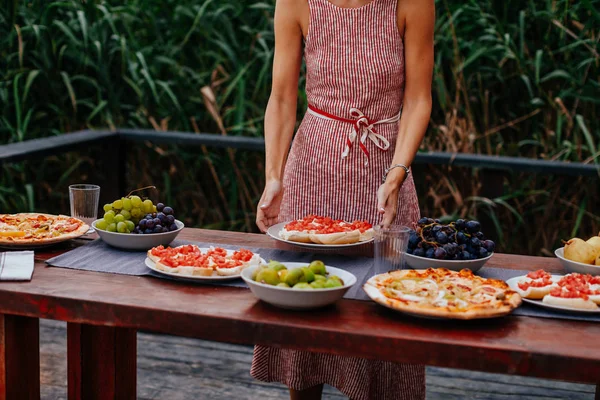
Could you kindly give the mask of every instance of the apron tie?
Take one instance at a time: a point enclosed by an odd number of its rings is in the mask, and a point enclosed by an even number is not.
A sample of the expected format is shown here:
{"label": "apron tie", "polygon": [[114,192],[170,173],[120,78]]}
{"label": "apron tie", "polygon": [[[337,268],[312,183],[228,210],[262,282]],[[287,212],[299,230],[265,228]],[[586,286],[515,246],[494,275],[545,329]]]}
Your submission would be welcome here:
{"label": "apron tie", "polygon": [[315,117],[327,120],[333,120],[351,124],[353,125],[353,129],[348,135],[346,139],[346,146],[342,154],[342,158],[346,158],[357,137],[360,137],[358,143],[360,148],[366,156],[367,160],[365,166],[369,163],[370,154],[366,146],[367,139],[374,143],[376,147],[384,151],[388,150],[390,145],[389,141],[377,132],[375,125],[393,123],[399,121],[401,115],[401,111],[396,115],[386,119],[375,121],[369,119],[362,111],[357,108],[350,108],[350,114],[354,119],[347,119],[328,113],[309,104],[308,107],[308,112]]}

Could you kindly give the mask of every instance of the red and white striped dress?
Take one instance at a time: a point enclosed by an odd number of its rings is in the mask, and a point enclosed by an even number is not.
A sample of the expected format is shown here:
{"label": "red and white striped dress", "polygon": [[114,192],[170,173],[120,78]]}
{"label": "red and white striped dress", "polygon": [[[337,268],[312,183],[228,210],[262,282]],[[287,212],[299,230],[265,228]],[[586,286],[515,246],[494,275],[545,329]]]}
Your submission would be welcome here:
{"label": "red and white striped dress", "polygon": [[[376,195],[384,170],[391,164],[398,131],[397,117],[401,109],[404,85],[404,51],[402,38],[397,27],[397,0],[373,0],[360,8],[341,8],[325,0],[308,0],[310,11],[309,31],[305,40],[306,92],[310,107],[297,132],[286,164],[283,181],[284,192],[279,221],[295,220],[311,213],[346,220],[363,219],[377,224],[382,219],[376,208]],[[323,383],[334,386],[353,400],[372,399],[425,399],[425,366],[377,361],[262,346],[256,346],[251,373],[258,381],[279,382],[299,391]],[[396,224],[413,225],[419,218],[419,206],[411,174],[401,188]]]}

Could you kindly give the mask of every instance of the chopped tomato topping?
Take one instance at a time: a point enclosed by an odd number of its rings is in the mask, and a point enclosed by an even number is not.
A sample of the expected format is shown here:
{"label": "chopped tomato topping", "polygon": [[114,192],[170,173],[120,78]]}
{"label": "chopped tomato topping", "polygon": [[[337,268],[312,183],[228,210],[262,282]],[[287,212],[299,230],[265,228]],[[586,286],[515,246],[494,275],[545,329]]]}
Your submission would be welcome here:
{"label": "chopped tomato topping", "polygon": [[366,221],[355,221],[350,223],[340,220],[335,220],[329,217],[324,217],[313,215],[309,215],[301,219],[286,224],[285,229],[289,231],[313,231],[319,234],[324,234],[353,231],[358,229],[361,233],[373,227],[372,225]]}
{"label": "chopped tomato topping", "polygon": [[526,282],[522,282],[518,283],[518,287],[522,290],[526,291],[531,287],[539,288],[551,285],[553,284],[551,275],[547,272],[541,269],[536,271],[528,273],[527,277],[533,280],[532,281]]}
{"label": "chopped tomato topping", "polygon": [[600,290],[592,290],[591,285],[600,283],[600,278],[596,276],[596,277],[586,274],[572,273],[562,278],[558,283],[558,287],[551,291],[551,296],[566,298],[581,298],[588,301],[590,295],[600,295]]}
{"label": "chopped tomato topping", "polygon": [[585,300],[590,299],[588,294],[585,290],[580,290],[574,287],[566,287],[556,287],[550,292],[551,296],[565,298],[581,298]]}
{"label": "chopped tomato topping", "polygon": [[226,257],[227,255],[227,250],[223,249],[225,248],[215,247],[217,248],[212,249],[207,252],[207,255],[211,256],[215,256]]}
{"label": "chopped tomato topping", "polygon": [[232,259],[247,262],[251,260],[254,255],[250,250],[245,249],[241,249],[233,253]]}
{"label": "chopped tomato topping", "polygon": [[251,251],[244,249],[234,252],[232,256],[228,256],[227,250],[218,247],[210,250],[204,254],[201,251],[197,246],[191,245],[185,245],[177,248],[165,247],[161,245],[151,249],[151,254],[160,258],[161,263],[170,267],[185,266],[201,267],[208,268],[209,266],[221,268],[231,268],[239,266],[251,259],[255,255]]}
{"label": "chopped tomato topping", "polygon": [[547,272],[542,269],[536,271],[534,271],[527,274],[527,276],[528,278],[536,280],[546,278],[550,279],[551,277],[551,275]]}

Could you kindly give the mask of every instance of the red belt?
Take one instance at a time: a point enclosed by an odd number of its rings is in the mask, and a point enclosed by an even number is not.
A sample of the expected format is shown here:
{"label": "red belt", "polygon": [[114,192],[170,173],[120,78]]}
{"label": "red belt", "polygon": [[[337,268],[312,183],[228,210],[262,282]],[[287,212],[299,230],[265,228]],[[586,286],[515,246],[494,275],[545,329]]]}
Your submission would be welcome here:
{"label": "red belt", "polygon": [[342,122],[352,124],[354,129],[349,133],[346,139],[346,146],[342,154],[342,158],[347,157],[351,148],[359,135],[360,137],[358,144],[360,148],[367,157],[366,166],[369,161],[369,152],[366,146],[366,140],[369,139],[374,143],[376,147],[384,151],[388,151],[390,144],[388,140],[377,132],[374,125],[393,123],[399,121],[401,112],[393,117],[376,121],[370,120],[363,112],[356,108],[350,108],[350,114],[354,119],[347,119],[331,114],[319,109],[309,103],[308,108],[308,112],[316,117],[327,120],[333,120]]}

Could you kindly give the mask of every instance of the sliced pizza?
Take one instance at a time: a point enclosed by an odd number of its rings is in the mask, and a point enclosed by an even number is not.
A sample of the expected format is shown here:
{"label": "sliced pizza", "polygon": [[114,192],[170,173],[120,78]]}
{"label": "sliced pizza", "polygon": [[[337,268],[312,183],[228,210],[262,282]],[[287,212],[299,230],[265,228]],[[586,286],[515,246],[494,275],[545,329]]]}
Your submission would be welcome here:
{"label": "sliced pizza", "polygon": [[55,215],[35,213],[21,213],[19,214],[0,214],[0,245],[25,245],[29,244],[34,245],[50,244],[79,237],[87,233],[90,227],[79,219],[63,215]]}

